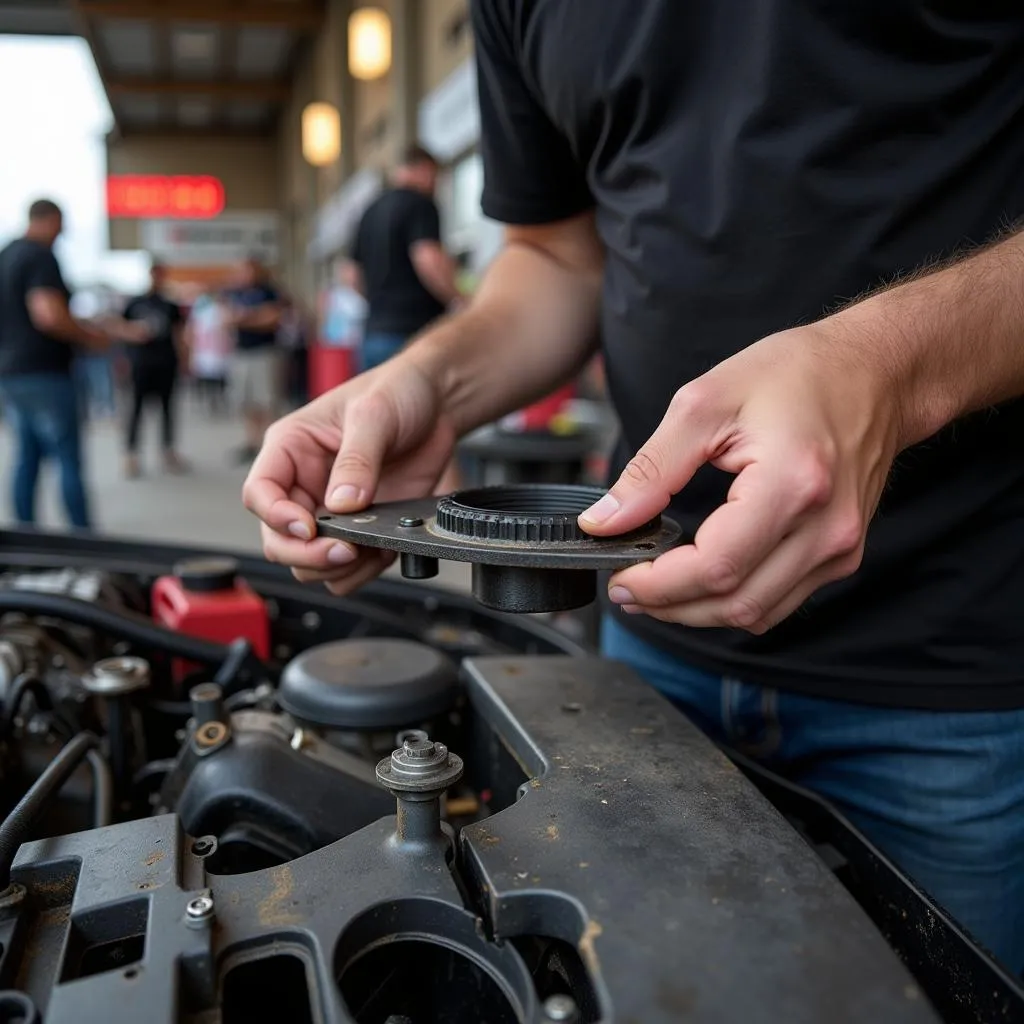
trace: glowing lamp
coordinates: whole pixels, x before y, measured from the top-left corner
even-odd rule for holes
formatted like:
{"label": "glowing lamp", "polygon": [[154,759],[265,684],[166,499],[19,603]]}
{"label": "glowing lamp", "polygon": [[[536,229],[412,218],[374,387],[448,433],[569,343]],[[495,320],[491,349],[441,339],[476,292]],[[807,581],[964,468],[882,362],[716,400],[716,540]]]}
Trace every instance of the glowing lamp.
{"label": "glowing lamp", "polygon": [[324,102],[314,102],[304,107],[301,120],[302,150],[305,160],[314,167],[328,166],[338,160],[341,152],[341,128],[339,111],[331,104]]}
{"label": "glowing lamp", "polygon": [[348,55],[349,71],[353,77],[362,80],[372,80],[382,77],[390,70],[392,58],[392,35],[390,18],[384,10],[374,7],[361,7],[351,13],[348,24]]}

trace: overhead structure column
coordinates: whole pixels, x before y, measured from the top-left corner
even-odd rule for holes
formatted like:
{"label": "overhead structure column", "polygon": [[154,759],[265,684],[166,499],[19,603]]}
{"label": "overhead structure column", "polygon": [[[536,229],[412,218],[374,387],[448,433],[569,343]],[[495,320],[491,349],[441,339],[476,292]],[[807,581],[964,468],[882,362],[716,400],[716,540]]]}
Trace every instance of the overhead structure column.
{"label": "overhead structure column", "polygon": [[419,81],[420,77],[418,35],[420,28],[420,0],[391,0],[393,62],[392,69],[392,115],[394,119],[394,142],[396,155],[418,139],[418,121]]}

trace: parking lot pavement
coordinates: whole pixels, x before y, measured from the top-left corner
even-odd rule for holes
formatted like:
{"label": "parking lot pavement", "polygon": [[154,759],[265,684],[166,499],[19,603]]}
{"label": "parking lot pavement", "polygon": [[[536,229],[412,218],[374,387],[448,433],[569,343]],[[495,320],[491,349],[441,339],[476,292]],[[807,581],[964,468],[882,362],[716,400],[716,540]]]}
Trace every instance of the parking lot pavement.
{"label": "parking lot pavement", "polygon": [[[144,475],[135,481],[123,478],[120,425],[109,421],[89,424],[85,450],[87,479],[97,531],[105,536],[257,552],[260,547],[258,523],[242,506],[240,496],[247,469],[233,464],[230,453],[242,442],[241,426],[237,422],[212,420],[186,400],[180,410],[181,453],[193,469],[184,476],[168,476],[159,471],[158,420],[154,415],[145,421],[140,449]],[[40,526],[49,529],[64,529],[55,470],[52,466],[45,471],[40,493]],[[0,527],[14,523],[6,484],[15,451],[7,427],[0,429]],[[441,576],[432,582],[468,590],[468,566],[442,562]]]}

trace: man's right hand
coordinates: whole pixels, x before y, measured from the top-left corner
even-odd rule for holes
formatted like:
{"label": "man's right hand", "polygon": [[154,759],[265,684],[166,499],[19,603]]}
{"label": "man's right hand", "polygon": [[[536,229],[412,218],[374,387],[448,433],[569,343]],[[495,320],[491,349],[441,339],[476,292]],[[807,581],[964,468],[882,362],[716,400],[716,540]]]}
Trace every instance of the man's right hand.
{"label": "man's right hand", "polygon": [[444,415],[436,385],[411,361],[400,357],[337,388],[272,425],[244,486],[242,498],[247,508],[261,519],[264,552],[268,560],[292,566],[295,577],[304,582],[322,581],[332,593],[347,594],[376,576],[395,559],[391,553],[357,547],[328,538],[317,538],[315,517],[319,508],[338,513],[358,511],[373,502],[423,497],[431,493],[452,455],[456,438],[455,428]]}

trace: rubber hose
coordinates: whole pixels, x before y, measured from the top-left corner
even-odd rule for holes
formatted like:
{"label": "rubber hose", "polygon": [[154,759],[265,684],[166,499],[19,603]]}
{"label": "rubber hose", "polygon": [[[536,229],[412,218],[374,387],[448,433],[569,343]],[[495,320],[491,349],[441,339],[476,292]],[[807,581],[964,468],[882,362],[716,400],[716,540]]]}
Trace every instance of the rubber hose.
{"label": "rubber hose", "polygon": [[67,743],[40,775],[0,826],[0,892],[6,891],[10,885],[11,868],[18,850],[27,839],[35,821],[89,753],[97,748],[99,742],[97,736],[90,732],[82,732]]}
{"label": "rubber hose", "polygon": [[234,692],[239,675],[242,671],[255,657],[251,643],[246,638],[237,638],[228,645],[227,654],[216,673],[213,682],[219,685],[226,696]]}
{"label": "rubber hose", "polygon": [[30,692],[35,698],[37,704],[41,710],[52,711],[54,706],[51,695],[42,681],[36,676],[25,672],[15,680],[4,702],[3,723],[3,729],[4,733],[8,732],[19,712],[25,696]]}
{"label": "rubber hose", "polygon": [[98,750],[92,749],[86,753],[86,758],[92,771],[94,792],[94,828],[101,828],[111,824],[113,820],[113,781],[110,768],[106,760]]}
{"label": "rubber hose", "polygon": [[230,655],[231,649],[226,645],[174,632],[136,613],[125,611],[115,611],[75,598],[59,595],[0,588],[0,613],[11,612],[48,616],[95,629],[142,646],[158,649],[171,655],[206,665],[221,665]]}

